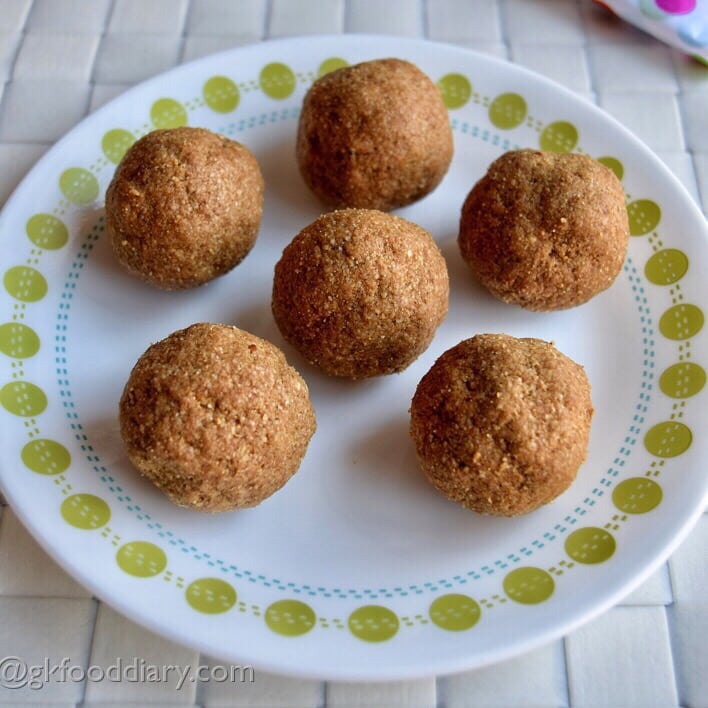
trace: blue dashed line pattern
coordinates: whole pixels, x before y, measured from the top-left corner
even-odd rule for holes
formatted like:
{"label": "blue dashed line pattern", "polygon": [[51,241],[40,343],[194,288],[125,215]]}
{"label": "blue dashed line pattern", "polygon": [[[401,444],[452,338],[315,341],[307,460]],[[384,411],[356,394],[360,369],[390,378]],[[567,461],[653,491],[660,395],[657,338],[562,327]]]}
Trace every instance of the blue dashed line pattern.
{"label": "blue dashed line pattern", "polygon": [[[654,330],[640,276],[628,257],[624,270],[638,307],[644,346],[644,356],[640,399],[629,432],[612,465],[592,492],[574,512],[538,539],[499,560],[448,579],[390,588],[364,589],[314,587],[287,582],[255,573],[211,556],[177,536],[155,520],[128,496],[101,461],[89,441],[79,420],[72,397],[66,357],[66,336],[73,297],[77,282],[95,245],[104,229],[102,217],[91,229],[81,245],[65,282],[57,315],[55,342],[56,372],[63,404],[73,434],[91,467],[115,498],[140,521],[172,547],[223,574],[291,594],[330,598],[375,600],[379,598],[404,597],[438,592],[442,588],[453,588],[502,572],[528,558],[574,526],[611,486],[629,457],[644,422],[653,382]],[[225,125],[218,130],[228,136],[271,123],[297,119],[300,111],[299,107],[265,113]],[[516,149],[520,147],[497,133],[453,118],[452,128],[463,135],[489,143],[503,150]]]}

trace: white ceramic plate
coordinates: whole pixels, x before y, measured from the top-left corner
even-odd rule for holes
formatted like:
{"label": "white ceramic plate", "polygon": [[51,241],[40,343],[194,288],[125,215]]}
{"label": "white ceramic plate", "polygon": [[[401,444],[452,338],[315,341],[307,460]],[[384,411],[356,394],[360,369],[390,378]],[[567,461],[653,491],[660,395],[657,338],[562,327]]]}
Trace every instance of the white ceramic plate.
{"label": "white ceramic plate", "polygon": [[[509,657],[567,632],[619,600],[664,560],[697,519],[706,498],[706,329],[701,308],[705,301],[708,243],[704,219],[683,189],[658,159],[612,119],[562,88],[516,67],[454,47],[391,38],[339,36],[272,42],[241,48],[188,64],[136,87],[82,122],[38,163],[7,204],[0,221],[2,288],[0,292],[0,405],[3,491],[22,520],[57,561],[102,599],[157,632],[223,659],[299,676],[354,679],[402,678],[456,671]],[[427,352],[401,375],[356,383],[325,378],[282,341],[269,311],[273,267],[288,241],[323,210],[299,178],[293,155],[298,112],[304,93],[317,74],[340,64],[393,55],[414,61],[441,87],[455,132],[455,161],[440,187],[422,202],[397,212],[431,231],[448,261],[452,294],[449,314]],[[131,367],[150,343],[197,320],[231,323],[278,343],[309,382],[319,426],[300,471],[281,491],[254,510],[211,516],[174,507],[133,471],[123,452],[117,426],[117,402]],[[475,333],[491,331],[553,339],[561,350],[584,365],[592,383],[595,414],[588,459],[570,490],[544,509],[514,520],[480,517],[440,497],[421,476],[407,432],[409,403],[418,381],[444,350]],[[469,189],[501,151],[519,146],[581,151],[605,160],[622,174],[633,232],[625,269],[609,290],[582,307],[558,313],[535,314],[494,300],[474,282],[458,254],[456,240],[459,209]],[[261,163],[268,190],[258,243],[245,261],[228,275],[196,291],[160,293],[126,274],[115,264],[103,233],[102,199],[116,163],[134,138],[154,128],[189,123],[222,132],[248,145]]]}

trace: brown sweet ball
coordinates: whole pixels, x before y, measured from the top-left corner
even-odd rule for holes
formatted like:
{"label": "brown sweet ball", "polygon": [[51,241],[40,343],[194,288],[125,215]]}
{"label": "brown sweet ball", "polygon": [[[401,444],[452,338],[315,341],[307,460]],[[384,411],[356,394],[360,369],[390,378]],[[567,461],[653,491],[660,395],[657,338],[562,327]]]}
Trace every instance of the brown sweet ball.
{"label": "brown sweet ball", "polygon": [[463,341],[443,354],[419,383],[411,405],[411,432],[421,467],[432,484],[445,496],[476,512],[510,517],[528,513],[549,502],[569,487],[586,455],[593,412],[588,381],[582,367],[558,351],[552,344],[536,339],[518,339],[504,334],[482,334]]}
{"label": "brown sweet ball", "polygon": [[299,121],[296,150],[297,161],[306,185],[324,202],[332,206],[377,209],[386,211],[409,204],[425,196],[437,186],[447,171],[453,155],[453,141],[449,117],[438,88],[422,71],[409,62],[397,59],[380,59],[340,69],[323,76],[314,83],[305,97]]}
{"label": "brown sweet ball", "polygon": [[273,313],[282,335],[312,363],[332,375],[357,379],[398,372],[404,369],[426,349],[447,312],[449,289],[447,269],[444,259],[429,233],[409,221],[376,210],[346,209],[325,214],[301,231],[286,248],[275,269],[272,304]]}
{"label": "brown sweet ball", "polygon": [[545,152],[526,149],[506,153],[493,162],[485,176],[474,187],[463,205],[458,243],[463,257],[483,285],[499,299],[531,310],[546,311],[562,309],[582,304],[610,286],[622,268],[629,240],[629,225],[622,185],[611,170],[588,156],[578,154]]}
{"label": "brown sweet ball", "polygon": [[129,148],[119,165],[106,193],[105,227],[118,260],[131,272],[147,282],[167,290],[195,287],[226,273],[243,260],[255,242],[261,220],[264,182],[256,159],[246,147],[225,137],[200,128],[183,127],[154,131],[141,138]]}
{"label": "brown sweet ball", "polygon": [[120,400],[120,430],[129,458],[135,467],[178,505],[203,511],[216,512],[255,506],[281,488],[297,470],[316,427],[315,419],[306,384],[296,371],[288,365],[282,352],[272,344],[233,326],[201,323],[176,332],[149,347],[133,368]]}

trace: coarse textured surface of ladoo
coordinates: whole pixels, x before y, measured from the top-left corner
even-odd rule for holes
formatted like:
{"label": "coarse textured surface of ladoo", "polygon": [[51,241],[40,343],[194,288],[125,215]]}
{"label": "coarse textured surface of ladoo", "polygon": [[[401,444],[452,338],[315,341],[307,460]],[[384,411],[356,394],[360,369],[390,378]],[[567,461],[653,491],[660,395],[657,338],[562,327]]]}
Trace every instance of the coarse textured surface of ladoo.
{"label": "coarse textured surface of ladoo", "polygon": [[557,350],[552,344],[536,339],[518,339],[504,334],[482,334],[463,341],[443,354],[418,384],[411,406],[411,432],[421,467],[430,481],[443,495],[476,512],[504,516],[515,516],[530,512],[551,501],[569,487],[586,456],[593,411],[588,380],[582,367]]}
{"label": "coarse textured surface of ladoo", "polygon": [[150,132],[132,145],[123,157],[107,190],[105,222],[114,253],[121,264],[138,277],[162,289],[171,290],[196,287],[228,272],[244,259],[256,241],[262,214],[264,183],[257,160],[246,147],[239,143],[201,128],[184,127]]}
{"label": "coarse textured surface of ladoo", "polygon": [[629,227],[623,189],[614,172],[586,155],[525,150],[506,152],[492,164],[487,173],[472,189],[463,206],[460,224],[459,245],[463,257],[482,284],[499,299],[531,310],[546,311],[568,308],[584,303],[610,286],[622,268],[628,247]]}
{"label": "coarse textured surface of ladoo", "polygon": [[347,209],[325,214],[301,231],[286,248],[275,269],[272,305],[274,317],[284,337],[309,361],[329,374],[357,379],[398,372],[404,369],[426,349],[447,312],[449,291],[448,273],[444,259],[430,234],[420,227],[404,219],[375,210]]}
{"label": "coarse textured surface of ladoo", "polygon": [[255,506],[281,488],[298,469],[316,426],[314,413],[305,382],[287,362],[277,346],[235,327],[200,322],[175,333],[149,347],[133,368],[120,401],[120,429],[128,455],[136,468],[178,505],[213,512]]}
{"label": "coarse textured surface of ladoo", "polygon": [[448,113],[438,88],[421,70],[409,62],[397,59],[381,59],[343,68],[325,75],[315,82],[306,95],[299,120],[296,154],[300,171],[307,185],[324,203],[337,207],[352,207],[387,210],[404,206],[422,198],[438,185],[448,170],[453,154],[453,140]]}

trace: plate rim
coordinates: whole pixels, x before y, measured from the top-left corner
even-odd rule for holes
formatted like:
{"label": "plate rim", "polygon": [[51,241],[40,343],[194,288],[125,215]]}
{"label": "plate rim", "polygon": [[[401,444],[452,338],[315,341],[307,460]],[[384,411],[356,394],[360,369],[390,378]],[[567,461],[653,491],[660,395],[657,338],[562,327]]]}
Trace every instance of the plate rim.
{"label": "plate rim", "polygon": [[[544,76],[512,62],[460,46],[418,38],[400,37],[377,34],[325,34],[272,39],[248,45],[234,47],[178,65],[134,85],[82,119],[48,149],[33,165],[8,198],[0,214],[0,232],[4,229],[7,216],[22,197],[23,187],[61,151],[65,143],[78,130],[91,130],[94,121],[98,122],[110,112],[116,102],[128,103],[132,95],[168,81],[189,67],[196,72],[201,64],[206,66],[245,52],[260,52],[262,47],[300,45],[304,42],[322,41],[359,42],[385,42],[426,49],[437,47],[479,62],[496,65],[499,70],[527,76],[536,82],[540,82],[602,120],[614,124],[615,129],[653,164],[681,195],[683,203],[693,210],[692,218],[705,219],[698,205],[683,184],[648,146],[612,116],[586,98]],[[639,585],[661,565],[685,539],[703,513],[708,497],[708,479],[701,503],[696,505],[693,512],[685,517],[679,529],[643,569],[591,610],[521,642],[511,642],[511,650],[505,648],[486,656],[484,660],[471,663],[468,655],[463,655],[454,667],[448,659],[444,667],[433,666],[429,674],[423,674],[418,667],[412,669],[387,671],[378,666],[374,676],[360,671],[329,672],[325,675],[292,669],[277,662],[267,665],[260,663],[258,667],[285,675],[305,678],[363,681],[394,680],[446,674],[483,666],[518,655],[557,639],[605,612]],[[162,636],[166,636],[209,655],[212,650],[201,641],[188,639],[183,634],[155,621],[115,597],[105,598],[105,589],[98,586],[94,580],[73,564],[73,556],[59,555],[35,525],[31,515],[15,503],[12,491],[5,485],[4,476],[9,474],[11,460],[0,460],[0,485],[14,513],[48,555],[97,597],[117,611]],[[705,242],[708,230],[704,227],[702,236]]]}

